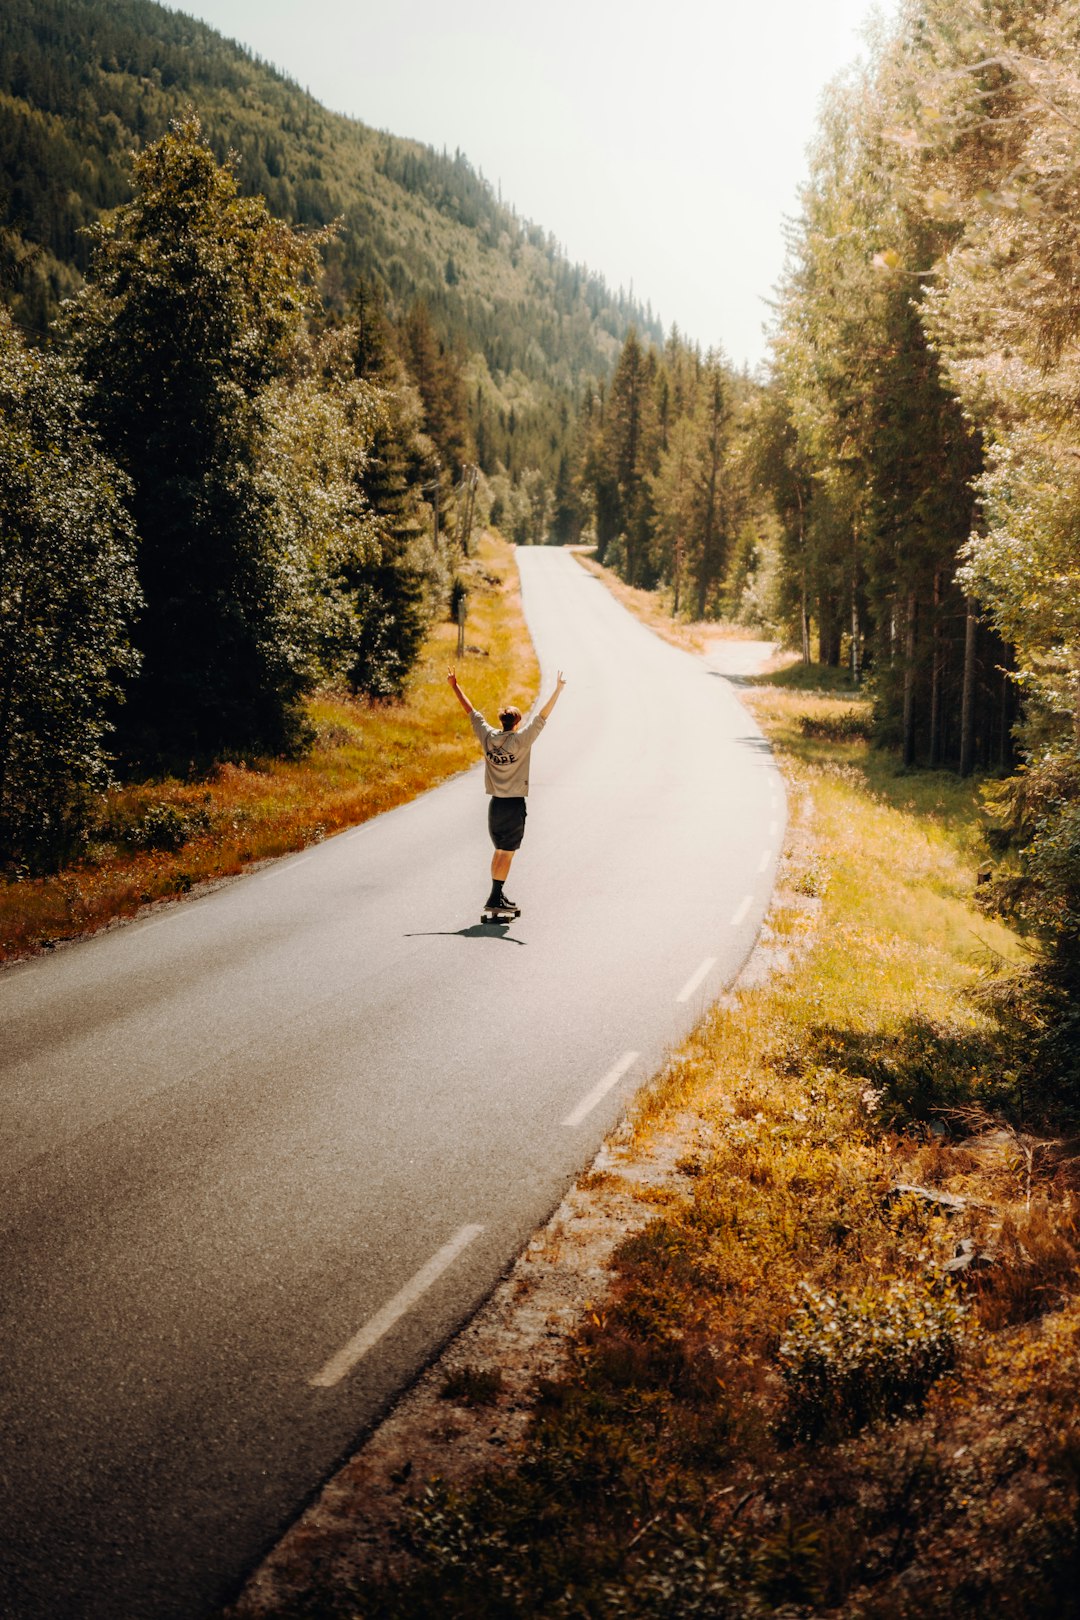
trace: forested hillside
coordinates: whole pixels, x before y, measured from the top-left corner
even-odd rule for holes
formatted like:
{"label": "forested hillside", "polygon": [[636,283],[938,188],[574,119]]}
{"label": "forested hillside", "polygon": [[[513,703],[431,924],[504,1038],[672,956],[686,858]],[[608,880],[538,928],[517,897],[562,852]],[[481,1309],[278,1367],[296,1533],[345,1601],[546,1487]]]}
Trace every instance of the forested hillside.
{"label": "forested hillside", "polygon": [[9,0],[0,11],[0,203],[4,212],[3,291],[17,321],[40,333],[87,269],[91,245],[80,229],[131,195],[130,153],[165,134],[170,121],[194,108],[218,161],[235,151],[240,191],[264,197],[270,213],[295,225],[317,229],[339,218],[343,226],[326,255],[322,299],[329,318],[345,313],[360,280],[381,291],[395,317],[422,303],[438,340],[462,359],[476,460],[486,473],[504,466],[514,480],[531,467],[555,473],[577,390],[586,379],[609,371],[630,324],[659,338],[659,322],[597,276],[568,262],[548,233],[518,218],[460,152],[450,157],[329,112],[279,72],[190,17],[143,0]]}
{"label": "forested hillside", "polygon": [[116,774],[179,770],[196,776],[224,758],[303,748],[309,698],[325,687],[370,700],[402,695],[430,624],[467,594],[466,563],[473,520],[495,520],[517,541],[565,537],[581,514],[564,501],[579,399],[601,392],[632,324],[661,336],[651,316],[563,257],[552,239],[517,217],[459,153],[450,158],[326,111],[297,85],[196,21],[142,0],[15,0],[0,13],[0,288],[0,545],[0,862],[17,876],[78,855],[103,815],[101,791]]}

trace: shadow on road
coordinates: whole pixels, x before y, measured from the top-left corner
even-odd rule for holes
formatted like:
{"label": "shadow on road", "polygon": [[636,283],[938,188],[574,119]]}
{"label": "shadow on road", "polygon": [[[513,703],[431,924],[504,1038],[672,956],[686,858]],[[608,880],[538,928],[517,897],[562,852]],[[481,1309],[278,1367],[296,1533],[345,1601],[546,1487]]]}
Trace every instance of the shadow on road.
{"label": "shadow on road", "polygon": [[758,678],[753,674],[730,673],[715,669],[709,669],[705,672],[712,677],[723,680],[732,687],[741,688],[748,688],[759,684]]}
{"label": "shadow on road", "polygon": [[403,937],[460,937],[470,939],[490,939],[499,940],[524,946],[527,942],[510,935],[508,931],[509,924],[477,924],[460,930],[418,931],[407,934]]}

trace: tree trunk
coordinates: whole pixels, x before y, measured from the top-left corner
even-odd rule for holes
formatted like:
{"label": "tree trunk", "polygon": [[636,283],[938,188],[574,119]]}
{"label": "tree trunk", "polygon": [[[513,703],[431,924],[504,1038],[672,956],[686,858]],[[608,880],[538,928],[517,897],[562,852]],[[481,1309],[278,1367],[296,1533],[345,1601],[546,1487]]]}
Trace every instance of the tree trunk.
{"label": "tree trunk", "polygon": [[859,686],[861,677],[860,626],[858,604],[858,528],[853,526],[852,535],[851,604],[851,673],[853,685]]}
{"label": "tree trunk", "polygon": [[961,738],[959,767],[961,776],[970,775],[974,764],[974,740],[977,631],[977,617],[975,600],[969,597],[967,603],[961,713]]}
{"label": "tree trunk", "polygon": [[810,630],[804,511],[804,503],[801,490],[796,479],[796,498],[798,503],[799,521],[799,538],[801,565],[801,594],[800,615],[801,649],[802,663],[810,664]]}
{"label": "tree trunk", "polygon": [[841,639],[840,626],[842,609],[830,595],[823,593],[818,600],[818,622],[819,662],[830,667],[836,667],[840,661],[840,649]]}
{"label": "tree trunk", "polygon": [[918,607],[916,593],[909,589],[906,604],[905,656],[903,683],[903,713],[902,726],[904,767],[911,768],[915,762],[915,664],[917,640],[917,619]]}
{"label": "tree trunk", "polygon": [[942,642],[940,621],[941,599],[941,571],[935,569],[933,587],[932,665],[931,674],[930,715],[930,728],[928,754],[928,762],[931,768],[936,767],[940,762],[942,750],[941,741],[941,700]]}

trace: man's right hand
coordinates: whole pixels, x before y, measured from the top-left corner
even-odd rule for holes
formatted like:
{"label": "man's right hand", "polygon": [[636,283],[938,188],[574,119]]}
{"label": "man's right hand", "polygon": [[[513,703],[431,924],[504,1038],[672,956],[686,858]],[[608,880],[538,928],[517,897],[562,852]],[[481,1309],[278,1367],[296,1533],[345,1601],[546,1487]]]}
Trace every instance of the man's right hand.
{"label": "man's right hand", "polygon": [[466,712],[470,714],[474,712],[472,705],[463,692],[457,680],[455,666],[449,666],[447,677],[448,683]]}

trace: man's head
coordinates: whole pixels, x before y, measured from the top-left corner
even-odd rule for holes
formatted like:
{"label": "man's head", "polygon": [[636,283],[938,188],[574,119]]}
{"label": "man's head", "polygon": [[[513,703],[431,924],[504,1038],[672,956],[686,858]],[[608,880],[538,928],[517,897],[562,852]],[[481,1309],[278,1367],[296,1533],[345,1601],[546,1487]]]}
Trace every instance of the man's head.
{"label": "man's head", "polygon": [[500,711],[499,717],[502,727],[505,732],[513,731],[521,721],[522,717],[520,709],[511,705]]}

